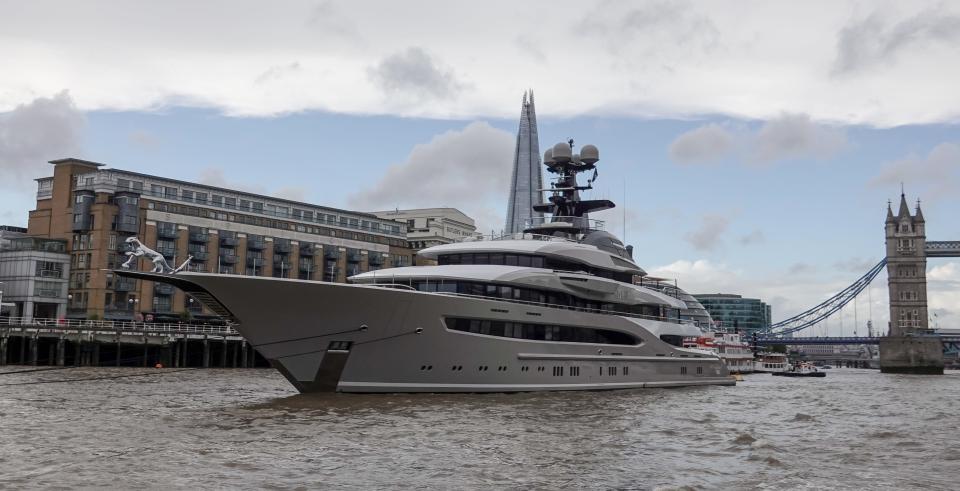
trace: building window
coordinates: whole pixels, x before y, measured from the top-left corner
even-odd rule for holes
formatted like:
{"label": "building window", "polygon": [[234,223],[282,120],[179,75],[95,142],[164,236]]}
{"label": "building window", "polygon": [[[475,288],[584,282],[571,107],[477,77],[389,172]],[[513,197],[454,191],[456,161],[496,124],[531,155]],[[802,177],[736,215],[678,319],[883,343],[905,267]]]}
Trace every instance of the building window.
{"label": "building window", "polygon": [[237,204],[237,199],[232,197],[225,197],[224,200],[224,206],[227,208],[231,208],[235,209]]}

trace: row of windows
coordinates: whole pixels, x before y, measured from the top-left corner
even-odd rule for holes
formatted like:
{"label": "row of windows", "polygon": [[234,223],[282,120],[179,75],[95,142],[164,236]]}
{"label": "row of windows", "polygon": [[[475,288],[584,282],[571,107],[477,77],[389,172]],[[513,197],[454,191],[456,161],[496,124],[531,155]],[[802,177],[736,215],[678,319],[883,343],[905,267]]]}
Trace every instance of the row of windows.
{"label": "row of windows", "polygon": [[[196,216],[251,225],[327,236],[338,237],[374,243],[379,243],[402,247],[406,246],[405,240],[390,238],[374,235],[306,225],[250,215],[221,213],[216,210],[166,203],[152,202],[148,204],[148,208],[160,211],[191,216]],[[330,224],[353,228],[348,222]],[[360,224],[355,228],[363,228]]]}
{"label": "row of windows", "polygon": [[558,259],[534,255],[491,252],[489,253],[467,253],[439,255],[438,260],[438,265],[457,264],[466,264],[519,266],[541,268],[564,271],[582,271],[597,276],[632,284],[634,274],[615,272],[596,268],[586,265]]}
{"label": "row of windows", "polygon": [[524,301],[544,305],[606,312],[623,313],[673,320],[679,320],[679,309],[670,308],[658,305],[650,305],[646,304],[630,305],[592,301],[580,298],[563,292],[559,292],[478,282],[460,281],[414,281],[409,284],[419,291],[445,293],[453,293],[511,300]]}
{"label": "row of windows", "polygon": [[617,331],[583,327],[514,322],[483,319],[451,318],[445,318],[447,327],[452,330],[500,337],[544,341],[626,345],[638,345],[637,339],[632,335]]}

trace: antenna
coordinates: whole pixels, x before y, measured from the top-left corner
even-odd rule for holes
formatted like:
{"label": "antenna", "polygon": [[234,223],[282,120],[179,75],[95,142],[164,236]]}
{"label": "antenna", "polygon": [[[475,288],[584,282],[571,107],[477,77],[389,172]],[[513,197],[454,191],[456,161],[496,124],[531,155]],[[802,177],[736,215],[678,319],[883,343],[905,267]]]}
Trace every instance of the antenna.
{"label": "antenna", "polygon": [[627,205],[626,196],[626,179],[624,179],[623,184],[623,225],[622,223],[623,233],[622,235],[623,239],[623,243],[626,244],[626,209]]}

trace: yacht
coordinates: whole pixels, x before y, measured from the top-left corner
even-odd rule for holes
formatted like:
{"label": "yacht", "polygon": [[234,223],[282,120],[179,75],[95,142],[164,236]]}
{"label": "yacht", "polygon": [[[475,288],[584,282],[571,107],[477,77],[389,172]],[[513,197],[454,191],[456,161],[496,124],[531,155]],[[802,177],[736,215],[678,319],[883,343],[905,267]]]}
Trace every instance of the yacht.
{"label": "yacht", "polygon": [[684,346],[709,351],[717,354],[725,364],[730,373],[744,374],[755,372],[754,354],[749,344],[742,340],[741,334],[737,332],[718,331],[704,333],[696,338],[692,337],[684,339]]}
{"label": "yacht", "polygon": [[632,251],[588,214],[615,206],[609,200],[581,200],[579,194],[593,184],[577,185],[577,173],[594,170],[600,154],[594,145],[584,145],[576,156],[572,142],[557,144],[543,155],[547,170],[555,175],[548,203],[535,204],[534,209],[551,215],[528,224],[522,233],[434,246],[418,252],[421,257],[437,264],[372,271],[352,276],[347,284],[277,278],[188,272],[169,274],[116,270],[118,275],[168,283],[182,289],[234,323],[237,330],[301,392],[500,392],[616,389],[736,384],[717,353],[682,347],[683,339],[700,335],[700,328],[679,315],[688,306],[677,298],[634,283],[634,278],[646,274],[632,258]]}
{"label": "yacht", "polygon": [[754,371],[758,373],[770,373],[787,371],[790,366],[787,355],[783,353],[769,351],[757,353],[754,363]]}

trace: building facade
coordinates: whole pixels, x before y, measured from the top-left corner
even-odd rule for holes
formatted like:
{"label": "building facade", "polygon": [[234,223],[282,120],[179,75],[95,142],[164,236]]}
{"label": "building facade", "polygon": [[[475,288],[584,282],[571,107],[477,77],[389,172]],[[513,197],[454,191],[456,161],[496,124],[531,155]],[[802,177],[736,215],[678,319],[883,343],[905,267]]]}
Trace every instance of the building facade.
{"label": "building facade", "polygon": [[926,249],[925,221],[918,202],[914,215],[911,215],[904,193],[902,194],[898,213],[895,217],[889,205],[885,225],[886,249],[889,296],[890,320],[889,335],[898,336],[928,329],[927,295],[926,286]]}
{"label": "building facade", "polygon": [[417,209],[378,211],[372,213],[380,218],[400,222],[402,228],[406,233],[408,244],[411,249],[418,250],[433,246],[461,241],[465,238],[477,235],[475,223],[473,219],[457,209],[453,208],[425,208]]}
{"label": "building facade", "polygon": [[755,331],[769,328],[771,324],[772,311],[770,306],[758,299],[748,298],[733,294],[695,294],[694,296],[707,311],[718,328],[737,330],[749,334]]}
{"label": "building facade", "polygon": [[[105,167],[101,164],[77,159],[53,160],[53,176],[38,179],[37,209],[31,211],[27,230],[30,236],[63,239],[70,254],[70,303],[66,314],[71,317],[121,319],[212,316],[198,302],[171,286],[114,277],[108,270],[118,268],[127,259],[128,237],[137,236],[145,246],[163,255],[174,268],[192,256],[187,270],[343,282],[348,276],[371,270],[412,264],[413,252],[408,246],[405,226],[367,213],[354,212]],[[148,266],[145,259],[141,259],[140,270]]]}
{"label": "building facade", "polygon": [[66,253],[66,240],[46,239],[30,237],[21,232],[11,232],[10,227],[5,227],[0,233],[0,293],[0,314],[13,317],[34,318],[60,318],[66,316],[68,300],[68,279],[70,272],[70,256]]}

